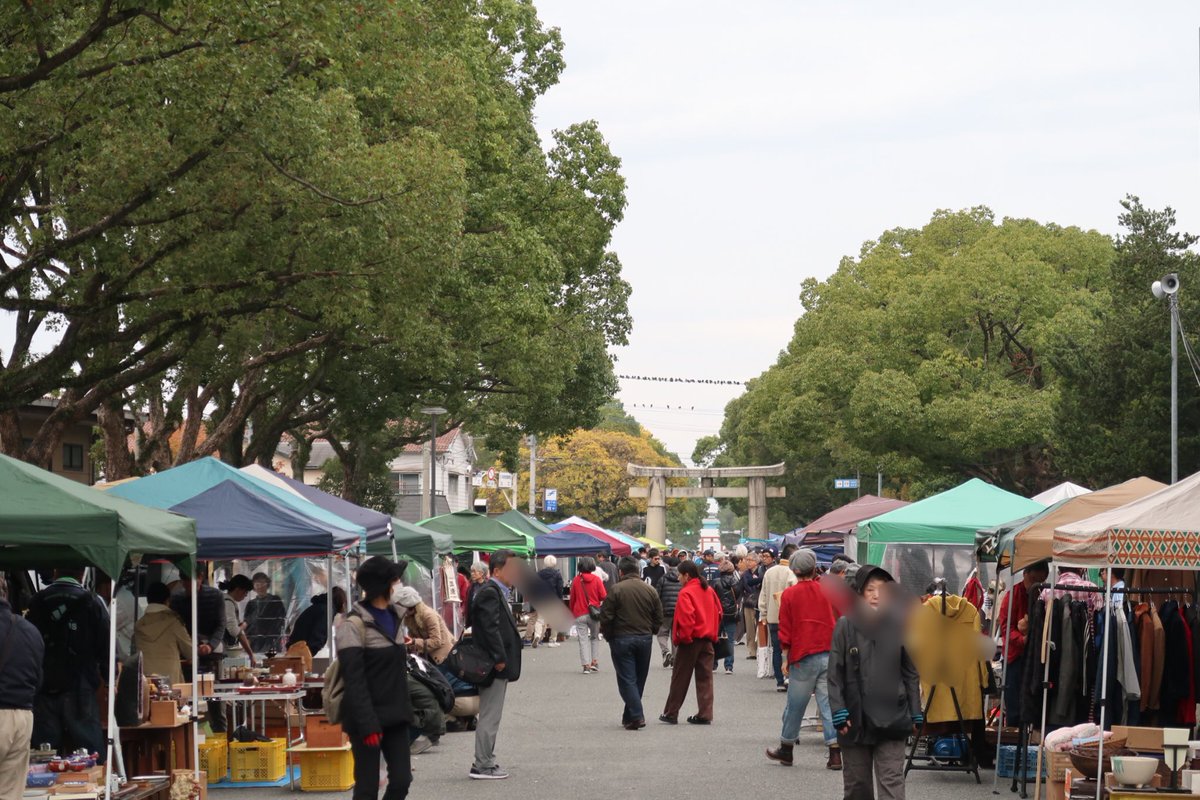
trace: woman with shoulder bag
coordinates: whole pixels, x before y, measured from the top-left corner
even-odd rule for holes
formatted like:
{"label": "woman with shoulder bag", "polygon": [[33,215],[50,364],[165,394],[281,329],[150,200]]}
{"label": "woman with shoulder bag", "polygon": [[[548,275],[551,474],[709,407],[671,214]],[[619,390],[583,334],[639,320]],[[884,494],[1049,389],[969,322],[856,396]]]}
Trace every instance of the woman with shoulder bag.
{"label": "woman with shoulder bag", "polygon": [[356,581],[362,592],[362,601],[355,602],[337,628],[337,650],[344,676],[343,728],[350,737],[354,762],[355,786],[352,800],[375,800],[378,796],[380,761],[381,753],[387,766],[388,782],[382,800],[402,800],[407,797],[412,780],[409,727],[413,717],[408,687],[407,654],[403,621],[392,599],[393,583],[401,578],[396,566],[388,559],[376,556],[363,563],[357,571]]}
{"label": "woman with shoulder bag", "polygon": [[596,655],[599,627],[600,608],[607,594],[603,581],[595,574],[597,562],[591,557],[580,557],[577,566],[579,571],[571,584],[570,597],[570,610],[575,619],[575,624],[579,642],[581,661],[584,675],[598,672],[598,661]]}
{"label": "woman with shoulder bag", "polygon": [[834,630],[828,670],[829,700],[843,760],[844,800],[875,800],[876,794],[884,800],[905,800],[904,758],[906,737],[915,733],[923,718],[918,674],[904,645],[905,625],[893,596],[895,582],[891,575],[879,567],[864,565],[855,576],[855,589],[860,598],[849,615],[840,618]]}

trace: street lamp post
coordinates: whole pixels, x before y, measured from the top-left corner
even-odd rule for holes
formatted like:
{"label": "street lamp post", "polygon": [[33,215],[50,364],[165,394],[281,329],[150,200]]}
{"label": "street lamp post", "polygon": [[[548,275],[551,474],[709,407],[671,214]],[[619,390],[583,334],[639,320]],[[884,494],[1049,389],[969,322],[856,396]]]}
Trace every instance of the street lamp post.
{"label": "street lamp post", "polygon": [[438,434],[437,421],[438,417],[447,414],[447,409],[437,406],[421,407],[421,413],[430,416],[430,462],[429,485],[429,517],[436,516],[435,494],[436,486],[436,450]]}
{"label": "street lamp post", "polygon": [[1177,274],[1171,273],[1152,283],[1151,290],[1153,295],[1159,299],[1167,298],[1170,321],[1170,340],[1171,362],[1170,372],[1171,392],[1171,470],[1170,481],[1173,485],[1178,479],[1178,316],[1179,312],[1178,297],[1180,282]]}

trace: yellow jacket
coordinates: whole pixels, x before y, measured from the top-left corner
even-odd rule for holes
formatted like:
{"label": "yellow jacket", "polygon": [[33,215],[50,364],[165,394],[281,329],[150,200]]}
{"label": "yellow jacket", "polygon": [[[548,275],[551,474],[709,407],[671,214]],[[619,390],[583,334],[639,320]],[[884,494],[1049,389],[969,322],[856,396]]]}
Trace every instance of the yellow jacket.
{"label": "yellow jacket", "polygon": [[946,595],[944,616],[942,612],[943,595],[935,594],[913,615],[909,633],[909,647],[911,656],[920,676],[923,704],[928,703],[932,689],[936,684],[937,690],[926,713],[926,722],[940,722],[956,720],[954,701],[950,690],[953,686],[964,721],[983,719],[983,689],[987,682],[986,664],[981,659],[981,620],[978,610],[968,601],[958,595]]}

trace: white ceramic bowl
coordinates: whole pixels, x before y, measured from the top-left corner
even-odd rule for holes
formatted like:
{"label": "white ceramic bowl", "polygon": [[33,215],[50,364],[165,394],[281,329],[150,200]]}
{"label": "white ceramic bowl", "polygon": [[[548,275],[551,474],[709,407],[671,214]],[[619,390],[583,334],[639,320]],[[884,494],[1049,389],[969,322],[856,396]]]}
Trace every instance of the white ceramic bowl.
{"label": "white ceramic bowl", "polygon": [[1113,756],[1112,761],[1112,766],[1115,779],[1120,785],[1128,787],[1137,787],[1149,784],[1157,771],[1160,763],[1158,759],[1149,757],[1129,756]]}

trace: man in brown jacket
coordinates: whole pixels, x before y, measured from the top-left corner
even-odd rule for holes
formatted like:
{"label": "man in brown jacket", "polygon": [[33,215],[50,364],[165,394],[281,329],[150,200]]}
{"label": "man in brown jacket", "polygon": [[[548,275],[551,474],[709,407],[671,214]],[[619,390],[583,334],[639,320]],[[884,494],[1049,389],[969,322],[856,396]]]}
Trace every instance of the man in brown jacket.
{"label": "man in brown jacket", "polygon": [[662,604],[657,592],[640,578],[640,567],[636,559],[626,556],[618,564],[620,579],[609,591],[601,607],[600,626],[609,645],[620,694],[624,702],[622,725],[632,731],[645,727],[642,699],[651,659],[654,634],[661,628],[664,617]]}

